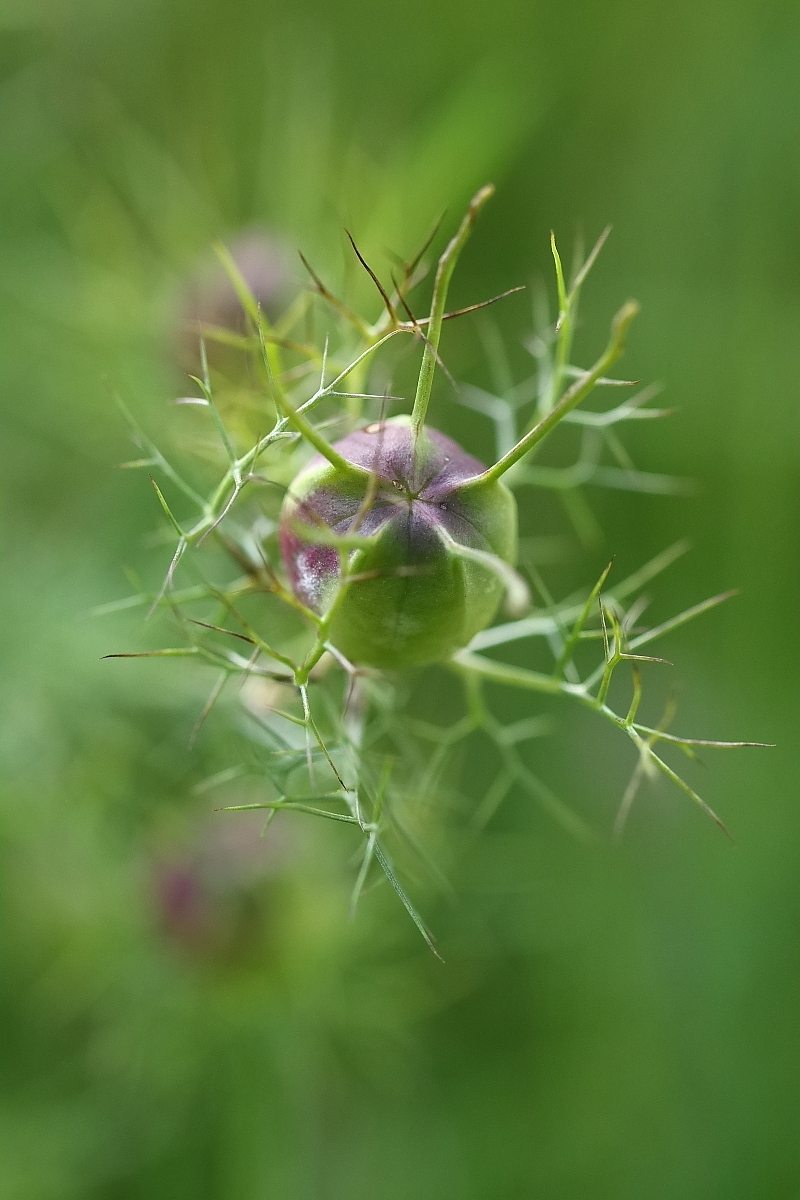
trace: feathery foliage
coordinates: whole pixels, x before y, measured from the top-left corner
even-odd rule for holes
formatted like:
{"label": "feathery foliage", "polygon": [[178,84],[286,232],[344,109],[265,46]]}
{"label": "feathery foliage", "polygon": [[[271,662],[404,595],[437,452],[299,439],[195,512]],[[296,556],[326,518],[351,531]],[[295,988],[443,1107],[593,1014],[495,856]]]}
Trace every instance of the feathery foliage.
{"label": "feathery foliage", "polygon": [[[457,232],[439,259],[429,317],[413,314],[413,293],[426,277],[432,234],[420,250],[382,282],[349,235],[355,256],[375,285],[381,308],[374,322],[354,313],[304,261],[311,282],[279,319],[270,322],[226,247],[217,247],[220,264],[236,291],[246,322],[245,333],[210,325],[198,326],[200,373],[191,377],[196,393],[175,401],[195,416],[182,441],[220,462],[220,474],[207,492],[194,482],[197,466],[175,467],[126,413],[140,456],[122,466],[148,470],[172,548],[161,586],[101,607],[99,613],[137,605],[172,616],[178,644],[108,657],[190,657],[213,669],[213,683],[192,734],[193,742],[218,700],[237,683],[243,703],[238,710],[252,746],[252,760],[224,774],[252,772],[263,780],[263,799],[224,810],[263,809],[266,825],[282,810],[350,824],[360,843],[351,908],[375,880],[388,881],[433,951],[435,942],[409,896],[405,875],[438,873],[428,836],[448,791],[447,771],[457,747],[472,735],[488,738],[497,766],[495,780],[468,821],[475,832],[489,822],[511,787],[518,785],[570,832],[588,838],[592,831],[528,768],[519,745],[548,731],[542,714],[505,726],[492,714],[490,690],[503,686],[571,701],[593,712],[633,744],[636,762],[614,826],[620,834],[642,781],[662,773],[724,830],[721,820],[663,755],[670,747],[693,759],[698,748],[753,745],[680,736],[670,731],[672,704],[655,727],[638,722],[644,664],[667,664],[641,650],[729,597],[717,595],[654,627],[644,625],[645,587],[685,551],[683,543],[662,552],[629,578],[613,582],[611,563],[582,593],[555,602],[533,567],[530,581],[545,601],[544,608],[485,629],[442,665],[463,684],[463,712],[447,727],[416,720],[408,705],[409,689],[402,673],[384,674],[348,662],[329,639],[331,618],[345,589],[358,586],[356,555],[369,542],[356,525],[346,534],[314,530],[317,539],[338,549],[339,587],[325,612],[315,612],[294,595],[282,572],[275,534],[281,500],[312,448],[343,472],[349,468],[331,443],[352,429],[385,418],[391,406],[405,402],[391,391],[392,345],[418,341],[423,356],[411,418],[415,437],[423,427],[437,365],[450,380],[457,402],[485,414],[494,424],[498,460],[474,481],[503,479],[525,500],[528,489],[550,489],[560,495],[580,537],[594,520],[581,490],[588,484],[637,492],[680,493],[687,482],[636,469],[618,435],[625,423],[663,418],[669,411],[651,406],[656,390],[610,375],[638,306],[628,301],[614,317],[606,349],[588,369],[573,364],[572,351],[581,291],[609,230],[568,281],[553,237],[558,316],[553,323],[545,316],[526,344],[535,363],[530,377],[490,392],[455,382],[438,353],[442,326],[519,290],[447,312],[445,296],[458,255],[491,188],[477,192]],[[570,467],[538,462],[541,445],[559,426],[579,426],[580,454]],[[530,639],[541,639],[552,659],[550,671],[535,671],[493,655]],[[527,581],[502,563],[498,571],[516,610],[528,595]],[[590,394],[635,389],[625,400],[594,411],[581,406]],[[629,671],[629,701],[616,708],[609,694],[620,669]],[[214,363],[219,346],[239,356],[236,382]],[[497,376],[508,375],[496,348]]]}

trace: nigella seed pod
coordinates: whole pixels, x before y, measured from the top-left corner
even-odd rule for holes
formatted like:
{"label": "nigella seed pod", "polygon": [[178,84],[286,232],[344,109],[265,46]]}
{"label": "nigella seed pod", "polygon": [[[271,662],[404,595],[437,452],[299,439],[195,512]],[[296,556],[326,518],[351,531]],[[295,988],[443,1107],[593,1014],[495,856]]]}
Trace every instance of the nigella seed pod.
{"label": "nigella seed pod", "polygon": [[[411,417],[398,416],[353,432],[335,444],[332,450],[355,469],[351,474],[317,454],[296,477],[283,504],[279,533],[281,553],[294,594],[309,608],[330,616],[329,641],[351,662],[390,670],[446,659],[492,620],[503,594],[502,566],[516,561],[517,515],[515,497],[499,479],[474,481],[484,474],[484,466],[447,436],[424,426],[415,439]],[[358,545],[352,547],[352,534],[358,535]]]}

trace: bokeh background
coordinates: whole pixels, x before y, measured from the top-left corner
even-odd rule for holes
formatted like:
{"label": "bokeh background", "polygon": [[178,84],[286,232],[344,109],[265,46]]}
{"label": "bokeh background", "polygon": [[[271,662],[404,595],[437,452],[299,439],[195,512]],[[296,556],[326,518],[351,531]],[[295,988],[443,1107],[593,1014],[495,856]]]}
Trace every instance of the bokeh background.
{"label": "bokeh background", "polygon": [[[779,0],[580,0],[568,5],[516,0],[268,3],[263,0],[7,0],[0,9],[0,403],[2,415],[2,730],[2,926],[0,1196],[9,1200],[340,1200],[792,1199],[800,1195],[800,813],[798,806],[798,384],[800,365],[800,12]],[[212,799],[195,786],[231,761],[231,725],[218,713],[189,753],[186,742],[208,684],[180,664],[100,662],[101,654],[144,644],[140,612],[86,615],[131,590],[122,568],[160,561],[153,498],[144,476],[114,469],[131,451],[113,396],[119,393],[156,436],[173,437],[168,400],[182,389],[168,335],[177,289],[215,237],[266,224],[336,277],[344,278],[343,224],[378,258],[386,244],[407,253],[445,204],[452,215],[487,177],[499,186],[461,265],[453,295],[462,303],[548,273],[548,230],[566,247],[612,222],[615,230],[586,291],[581,347],[590,358],[617,303],[632,293],[642,302],[624,371],[666,381],[674,418],[634,430],[637,465],[698,480],[686,498],[590,493],[605,539],[546,567],[554,590],[592,579],[612,552],[624,571],[686,534],[695,548],[658,583],[654,611],[665,615],[729,586],[741,596],[664,643],[680,687],[682,731],[777,742],[777,749],[716,757],[697,782],[735,835],[732,845],[677,792],[658,785],[641,796],[621,845],[607,834],[632,762],[608,731],[562,709],[554,737],[536,744],[537,769],[600,833],[596,845],[577,844],[516,793],[455,869],[455,900],[426,902],[447,963],[434,961],[398,905],[375,894],[350,924],[341,879],[349,845],[326,826],[310,850],[289,818],[262,844],[251,826],[211,816]],[[492,435],[480,416],[466,421],[439,391],[435,419],[488,456]],[[447,343],[451,367],[480,383],[479,341],[466,326]],[[528,300],[513,299],[497,320],[519,364]]]}

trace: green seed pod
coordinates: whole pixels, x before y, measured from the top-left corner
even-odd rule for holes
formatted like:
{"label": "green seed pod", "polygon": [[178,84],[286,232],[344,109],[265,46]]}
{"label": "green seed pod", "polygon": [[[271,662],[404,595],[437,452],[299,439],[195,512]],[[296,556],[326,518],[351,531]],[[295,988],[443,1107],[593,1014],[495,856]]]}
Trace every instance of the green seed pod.
{"label": "green seed pod", "polygon": [[281,553],[293,591],[304,604],[321,614],[330,613],[329,640],[349,661],[391,670],[445,659],[492,620],[505,588],[503,577],[517,556],[517,515],[515,497],[499,479],[474,481],[485,472],[481,463],[440,432],[424,426],[415,440],[411,418],[403,415],[356,430],[332,448],[354,471],[346,471],[317,454],[297,476],[284,501],[279,532]]}

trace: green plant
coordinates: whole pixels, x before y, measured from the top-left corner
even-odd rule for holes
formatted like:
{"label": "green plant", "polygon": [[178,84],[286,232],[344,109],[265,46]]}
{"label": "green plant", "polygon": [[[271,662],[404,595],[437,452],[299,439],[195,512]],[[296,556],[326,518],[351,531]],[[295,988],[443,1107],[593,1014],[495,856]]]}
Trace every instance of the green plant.
{"label": "green plant", "polygon": [[[432,938],[398,877],[392,847],[407,848],[430,865],[424,836],[430,807],[417,802],[436,791],[451,748],[477,730],[490,737],[498,758],[497,778],[471,819],[474,828],[486,824],[514,782],[529,792],[569,829],[584,836],[587,828],[526,766],[516,747],[543,731],[539,716],[505,727],[492,715],[484,694],[488,683],[571,700],[600,716],[632,742],[638,758],[615,824],[620,832],[643,777],[661,772],[725,829],[717,815],[662,755],[662,743],[693,757],[697,747],[754,745],[684,737],[669,732],[670,709],[656,727],[636,721],[642,693],[640,664],[665,662],[642,652],[656,640],[724,600],[729,593],[713,597],[652,628],[641,627],[642,588],[686,549],[675,545],[620,584],[609,585],[610,564],[584,594],[555,603],[533,568],[530,572],[547,608],[523,617],[528,585],[515,570],[516,507],[509,487],[546,486],[575,499],[570,508],[579,526],[586,523],[577,488],[588,479],[633,490],[672,490],[675,482],[635,471],[616,434],[619,424],[665,415],[648,405],[649,389],[603,412],[578,408],[595,388],[634,386],[607,374],[621,354],[637,305],[629,301],[616,313],[605,350],[588,370],[572,366],[571,351],[580,291],[605,239],[604,234],[568,285],[553,238],[558,307],[555,326],[544,323],[531,345],[538,372],[504,397],[463,390],[459,399],[492,415],[498,431],[499,460],[486,469],[425,424],[443,322],[484,307],[492,300],[447,313],[446,297],[455,262],[492,187],[480,189],[438,263],[429,317],[414,317],[408,297],[424,276],[427,246],[400,267],[389,291],[350,242],[381,296],[383,308],[375,323],[367,322],[336,297],[309,266],[313,288],[297,297],[278,322],[269,324],[228,251],[218,246],[219,259],[236,290],[248,323],[246,333],[201,326],[199,395],[182,400],[207,412],[226,460],[224,473],[207,497],[184,479],[132,420],[134,438],[145,456],[126,465],[157,470],[163,483],[198,511],[194,519],[179,519],[156,478],[152,486],[174,537],[174,550],[161,587],[121,601],[171,611],[185,638],[182,645],[109,657],[190,657],[215,669],[215,680],[195,733],[231,679],[266,681],[258,704],[250,706],[254,769],[263,777],[264,797],[236,809],[291,810],[350,824],[364,841],[351,902],[354,908],[373,870],[383,873],[432,948]],[[449,727],[425,725],[405,710],[404,669],[431,662],[442,664],[463,683],[464,714]],[[399,337],[417,339],[424,347],[412,415],[387,417],[387,405],[402,398],[369,389],[370,370],[380,350]],[[220,341],[250,358],[256,418],[272,421],[269,431],[254,437],[248,406],[211,376],[205,346]],[[581,456],[572,468],[553,468],[532,461],[542,440],[561,424],[578,424],[583,434]],[[435,498],[436,514],[423,538],[398,536],[397,512],[409,517],[426,497],[425,480],[455,464],[455,481]],[[529,638],[545,639],[554,659],[549,673],[499,661],[485,652]],[[223,548],[240,573],[211,584],[197,551]],[[335,315],[322,349],[304,331],[317,298]],[[622,663],[631,664],[630,704],[618,711],[608,700],[612,679]],[[505,589],[514,619],[486,629]],[[534,410],[521,437],[514,434],[515,415],[528,403]],[[177,578],[191,560],[196,579],[179,588]],[[600,465],[605,447],[619,460],[616,467]],[[586,649],[601,651],[590,669],[583,664]],[[346,436],[332,445],[326,433],[339,426]],[[414,617],[410,629],[401,630],[397,618]],[[202,604],[205,620],[188,614]],[[277,559],[279,538],[286,574]],[[306,446],[318,454],[309,464]]]}

